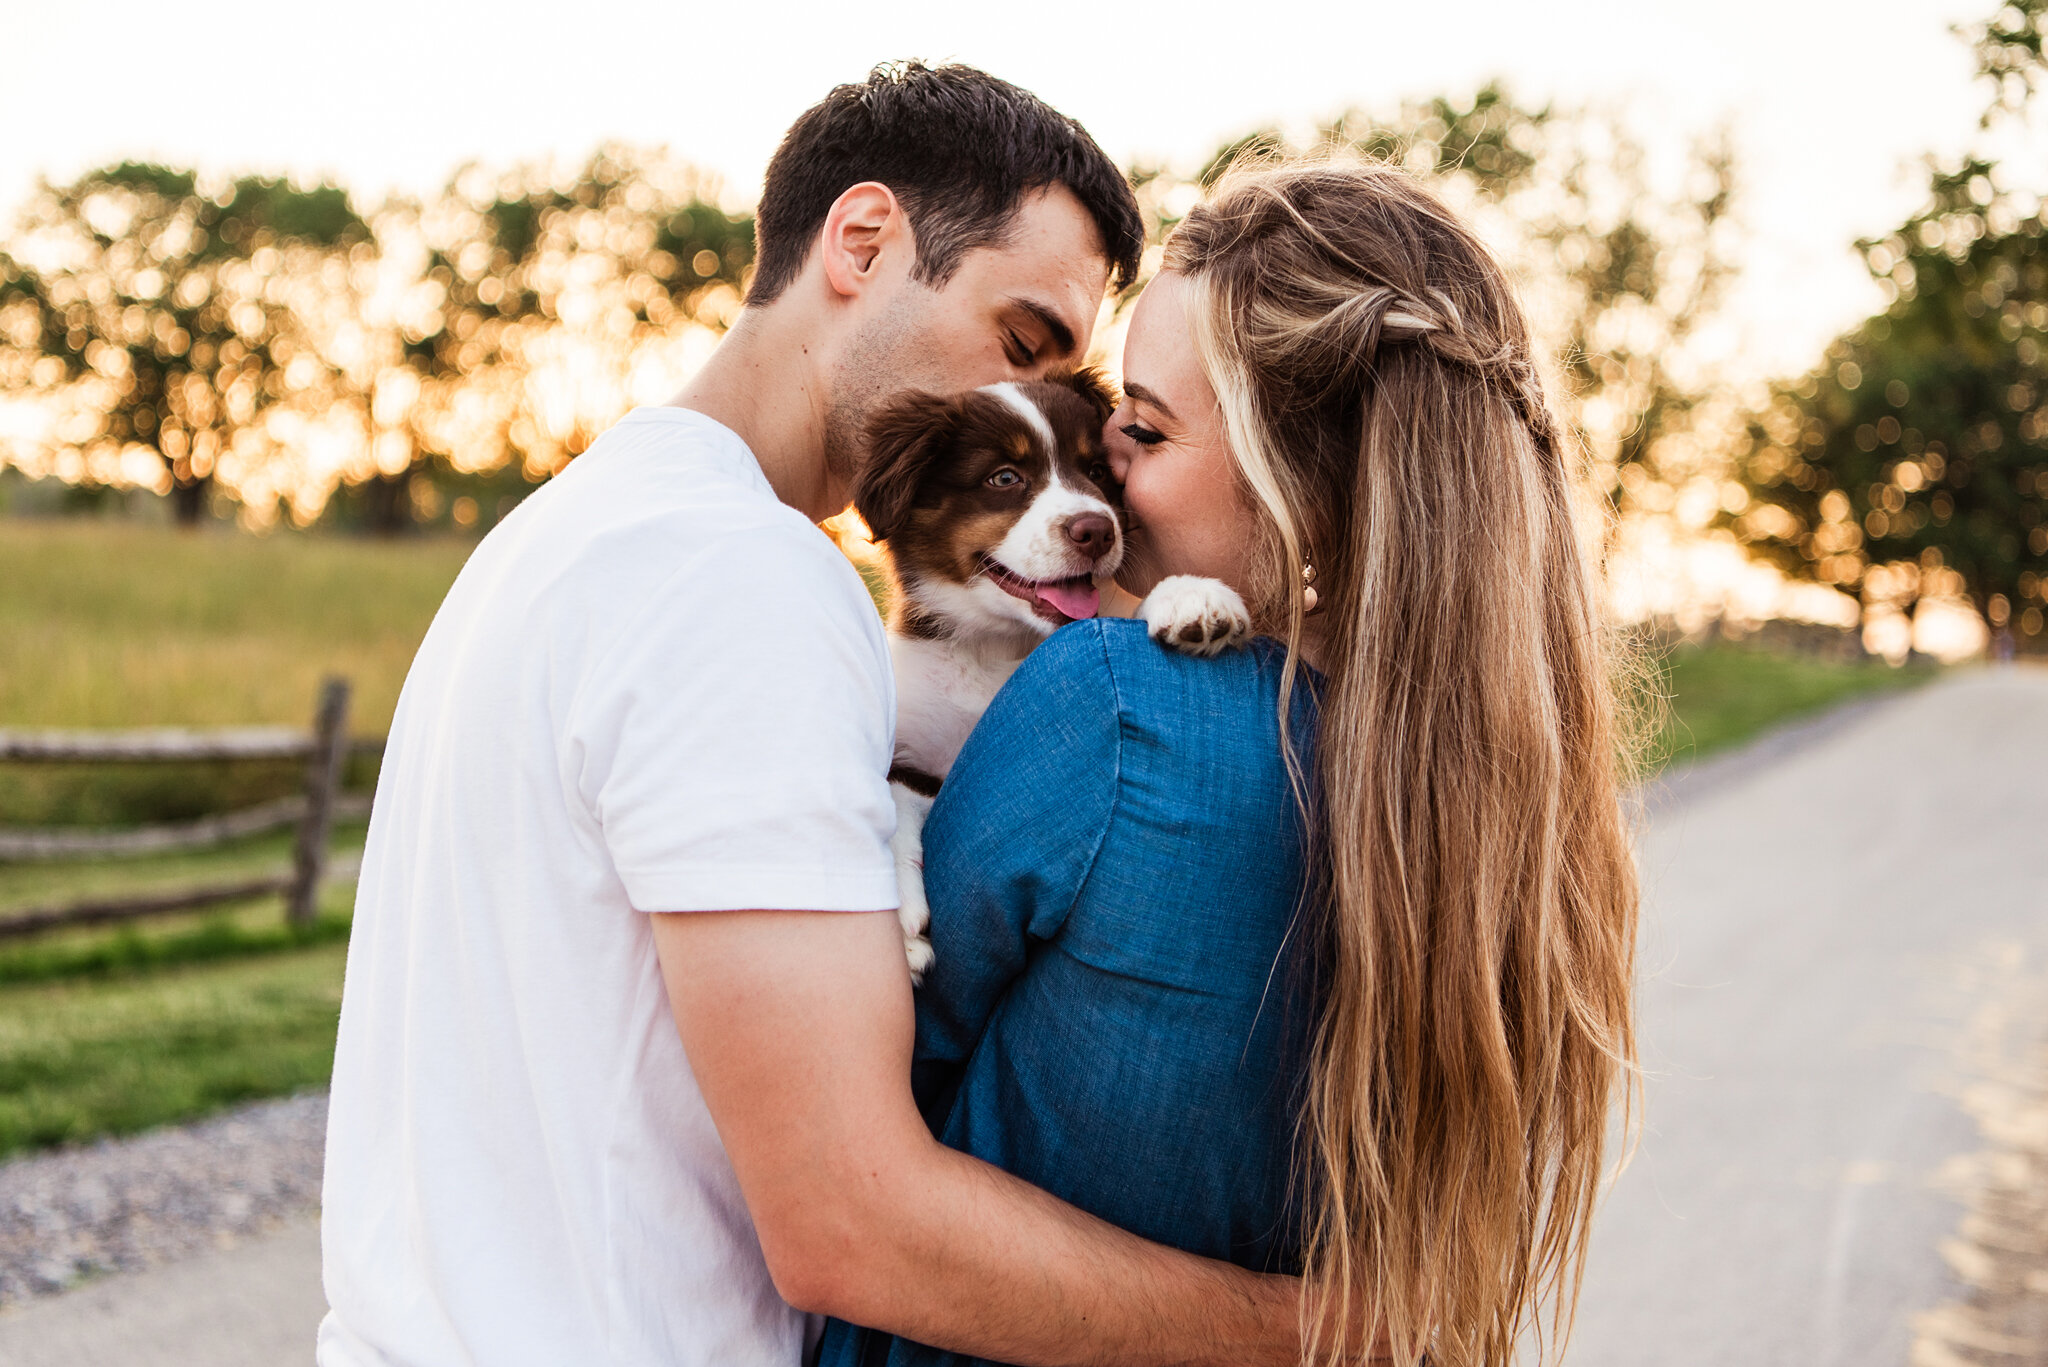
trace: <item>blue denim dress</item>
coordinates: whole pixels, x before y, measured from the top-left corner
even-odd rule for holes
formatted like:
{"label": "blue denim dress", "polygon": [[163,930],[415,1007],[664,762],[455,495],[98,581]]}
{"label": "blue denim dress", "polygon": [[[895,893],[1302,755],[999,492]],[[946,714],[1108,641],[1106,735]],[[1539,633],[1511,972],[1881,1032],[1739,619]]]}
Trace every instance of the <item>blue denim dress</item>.
{"label": "blue denim dress", "polygon": [[[1281,649],[1269,640],[1205,661],[1161,649],[1137,621],[1099,620],[1065,626],[1028,658],[976,728],[935,802],[923,837],[936,963],[918,994],[914,1086],[925,1117],[939,1138],[1141,1237],[1262,1271],[1298,1271],[1298,1234],[1290,1189],[1293,1143],[1312,1018],[1315,926],[1301,817],[1283,762],[1277,718]],[[963,1367],[974,1360],[833,1320],[819,1347],[823,1367]],[[1289,731],[1305,760],[1314,732],[1316,676],[1303,669],[1293,694]]]}

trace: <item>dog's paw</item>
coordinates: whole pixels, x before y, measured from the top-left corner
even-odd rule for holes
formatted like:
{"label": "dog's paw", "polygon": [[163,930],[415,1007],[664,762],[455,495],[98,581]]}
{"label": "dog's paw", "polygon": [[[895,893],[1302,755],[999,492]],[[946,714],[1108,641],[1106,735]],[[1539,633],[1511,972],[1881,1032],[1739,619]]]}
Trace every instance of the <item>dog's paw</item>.
{"label": "dog's paw", "polygon": [[935,953],[929,939],[922,935],[906,936],[905,944],[907,960],[913,985],[921,987],[924,976],[935,960]]}
{"label": "dog's paw", "polygon": [[891,785],[898,811],[897,828],[891,843],[896,865],[899,894],[898,914],[913,984],[919,985],[935,958],[934,951],[926,932],[931,919],[923,885],[922,828],[932,800],[897,782]]}
{"label": "dog's paw", "polygon": [[921,868],[907,871],[899,868],[899,924],[903,933],[906,956],[914,985],[921,985],[924,973],[929,969],[936,956],[927,934],[930,916],[923,888]]}
{"label": "dog's paw", "polygon": [[1250,615],[1240,595],[1218,579],[1179,574],[1161,580],[1139,605],[1138,613],[1154,639],[1178,651],[1204,657],[1212,656],[1227,648],[1244,644],[1252,630]]}

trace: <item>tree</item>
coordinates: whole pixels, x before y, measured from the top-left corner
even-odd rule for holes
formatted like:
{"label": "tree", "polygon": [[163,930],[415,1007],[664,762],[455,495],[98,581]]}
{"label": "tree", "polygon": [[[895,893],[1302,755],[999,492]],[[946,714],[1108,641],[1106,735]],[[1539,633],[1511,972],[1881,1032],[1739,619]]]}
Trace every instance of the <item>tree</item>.
{"label": "tree", "polygon": [[23,218],[15,253],[0,258],[0,379],[58,403],[66,414],[67,442],[85,453],[88,479],[139,448],[162,462],[179,523],[198,523],[219,468],[228,460],[261,460],[267,444],[263,415],[289,394],[317,385],[327,373],[294,306],[295,283],[319,278],[319,263],[369,248],[370,231],[336,186],[302,189],[285,181],[249,176],[210,189],[191,170],[124,162],[89,173],[67,186],[41,185]]}
{"label": "tree", "polygon": [[445,487],[492,487],[544,478],[582,450],[625,407],[624,380],[639,350],[693,324],[720,332],[730,321],[754,255],[751,219],[722,212],[696,171],[660,155],[607,147],[564,180],[530,165],[496,176],[469,167],[432,202],[393,205],[377,218],[379,234],[408,277],[382,307],[367,299],[359,311],[373,337],[354,362],[366,456],[338,494],[333,516],[389,532],[437,514]]}
{"label": "tree", "polygon": [[[1716,305],[1733,268],[1725,224],[1735,188],[1732,158],[1722,139],[1695,146],[1676,192],[1660,193],[1652,186],[1644,153],[1617,120],[1594,111],[1522,106],[1500,84],[1489,84],[1467,102],[1440,98],[1405,105],[1390,118],[1352,111],[1322,125],[1304,146],[1269,128],[1221,147],[1195,179],[1207,187],[1230,165],[1259,157],[1338,152],[1402,166],[1425,177],[1476,226],[1517,277],[1545,353],[1558,359],[1560,415],[1584,436],[1596,477],[1615,508],[1659,500],[1664,480],[1682,470],[1702,387],[1685,369],[1686,345]],[[1133,173],[1144,203],[1162,236],[1195,199],[1190,186],[1154,169]]]}
{"label": "tree", "polygon": [[[1894,232],[1857,244],[1870,271],[1893,299],[1887,309],[1833,343],[1816,371],[1778,390],[1750,420],[1735,463],[1751,505],[1724,520],[1753,552],[1792,576],[1831,584],[1858,595],[1865,611],[1892,606],[1909,613],[1926,597],[1966,597],[2000,640],[2034,652],[2048,647],[2048,211],[2000,186],[2000,166],[1976,156],[1932,169],[1928,203]],[[1980,72],[1994,87],[1985,125],[2021,109],[2042,73],[2041,39],[2048,0],[2018,0],[1975,32]]]}

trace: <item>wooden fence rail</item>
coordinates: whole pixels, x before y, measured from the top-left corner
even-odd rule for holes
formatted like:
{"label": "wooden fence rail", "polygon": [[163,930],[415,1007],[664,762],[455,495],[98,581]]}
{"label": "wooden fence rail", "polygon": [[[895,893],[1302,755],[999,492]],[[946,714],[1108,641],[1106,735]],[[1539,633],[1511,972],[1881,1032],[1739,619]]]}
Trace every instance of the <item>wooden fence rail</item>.
{"label": "wooden fence rail", "polygon": [[67,731],[0,731],[0,761],[51,763],[173,762],[299,759],[309,754],[313,740],[306,732],[282,727],[255,727],[205,731],[170,728],[107,732]]}
{"label": "wooden fence rail", "polygon": [[[280,798],[238,811],[206,816],[189,821],[119,829],[34,828],[0,828],[0,863],[125,857],[194,851],[296,825],[302,821],[308,806],[303,794]],[[369,815],[370,803],[368,796],[337,795],[332,811],[336,820],[363,820]]]}
{"label": "wooden fence rail", "polygon": [[[317,737],[306,732],[280,727],[206,729],[156,728],[121,731],[85,731],[0,729],[0,761],[48,763],[195,762],[302,759],[314,754]],[[349,754],[382,754],[383,738],[364,738],[344,742]]]}
{"label": "wooden fence rail", "polygon": [[210,730],[160,729],[112,732],[0,730],[0,761],[27,763],[146,763],[300,759],[306,765],[303,794],[195,821],[113,831],[0,830],[0,861],[44,860],[193,850],[255,833],[296,826],[292,871],[274,876],[111,899],[84,900],[0,916],[0,939],[66,926],[101,925],[282,892],[288,918],[296,927],[310,924],[316,914],[318,890],[329,872],[327,842],[333,818],[367,812],[367,800],[341,798],[338,789],[351,752],[381,753],[382,740],[351,741],[346,732],[350,686],[341,678],[324,680],[311,731],[269,727]]}

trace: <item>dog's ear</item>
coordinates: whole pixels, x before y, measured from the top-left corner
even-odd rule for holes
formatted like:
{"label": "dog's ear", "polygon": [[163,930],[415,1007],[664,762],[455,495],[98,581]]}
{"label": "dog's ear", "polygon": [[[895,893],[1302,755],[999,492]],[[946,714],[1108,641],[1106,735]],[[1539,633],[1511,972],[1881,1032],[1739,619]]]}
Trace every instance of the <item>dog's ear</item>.
{"label": "dog's ear", "polygon": [[889,402],[870,419],[867,430],[867,449],[852,485],[854,506],[876,541],[885,541],[899,530],[912,505],[919,484],[932,462],[955,447],[962,411],[960,400],[913,390]]}
{"label": "dog's ear", "polygon": [[1053,381],[1071,388],[1093,407],[1097,425],[1106,423],[1118,405],[1119,399],[1116,389],[1098,367],[1086,366],[1056,377]]}

